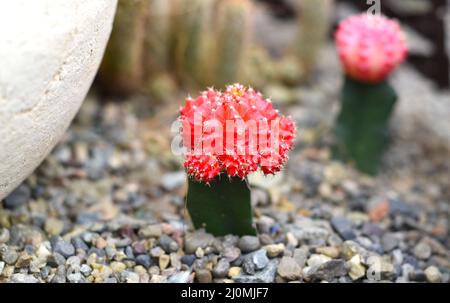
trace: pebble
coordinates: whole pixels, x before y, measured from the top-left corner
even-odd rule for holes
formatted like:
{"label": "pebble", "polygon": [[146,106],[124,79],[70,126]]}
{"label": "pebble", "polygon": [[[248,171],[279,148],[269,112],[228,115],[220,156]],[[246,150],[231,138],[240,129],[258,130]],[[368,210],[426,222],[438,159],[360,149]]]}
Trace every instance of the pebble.
{"label": "pebble", "polygon": [[7,196],[4,200],[4,205],[6,209],[14,209],[19,207],[25,204],[30,200],[31,196],[31,192],[29,187],[25,185],[21,185],[17,188]]}
{"label": "pebble", "polygon": [[282,257],[278,266],[277,272],[281,277],[290,281],[299,279],[301,276],[302,270],[294,258],[290,257]]}
{"label": "pebble", "polygon": [[321,265],[330,261],[331,259],[330,257],[320,254],[312,254],[307,261],[307,265],[310,267],[317,267]]}
{"label": "pebble", "polygon": [[261,249],[257,251],[253,253],[252,254],[252,259],[253,263],[255,266],[256,270],[261,270],[265,268],[268,264],[269,262],[269,260],[267,256],[267,252],[265,249]]}
{"label": "pebble", "polygon": [[74,247],[76,250],[80,250],[87,251],[89,248],[85,242],[79,237],[75,237],[71,239],[71,242]]}
{"label": "pebble", "polygon": [[353,229],[352,222],[348,219],[344,217],[336,217],[332,218],[331,223],[332,226],[340,236],[342,239],[347,240],[351,240],[355,238],[356,238],[356,236]]}
{"label": "pebble", "polygon": [[430,245],[429,245],[425,242],[420,242],[414,247],[413,252],[415,256],[419,259],[425,260],[429,258],[431,256],[432,252]]}
{"label": "pebble", "polygon": [[355,255],[347,262],[350,268],[349,275],[353,281],[357,280],[365,276],[366,271],[364,266],[361,263],[361,259],[359,255]]}
{"label": "pebble", "polygon": [[335,247],[329,246],[325,247],[320,247],[316,248],[316,253],[324,255],[334,259],[339,257],[340,253],[339,249]]}
{"label": "pebble", "polygon": [[181,262],[186,265],[191,266],[192,266],[192,265],[196,259],[196,256],[191,254],[189,255],[185,255],[181,257]]}
{"label": "pebble", "polygon": [[389,252],[396,248],[399,242],[395,234],[391,233],[385,233],[382,237],[381,239],[381,243],[384,251],[387,252]]}
{"label": "pebble", "polygon": [[231,267],[228,272],[228,278],[229,276],[232,280],[233,279],[239,275],[241,274],[242,270],[240,267]]}
{"label": "pebble", "polygon": [[11,282],[16,283],[39,283],[39,280],[35,277],[33,275],[29,275],[21,273],[16,273],[11,276]]}
{"label": "pebble", "polygon": [[216,278],[225,278],[227,275],[229,271],[230,267],[230,262],[223,258],[218,261],[213,270],[213,276]]}
{"label": "pebble", "polygon": [[270,258],[274,258],[279,256],[284,253],[285,247],[286,246],[282,243],[278,243],[280,244],[273,244],[267,245],[264,247],[267,252],[267,256]]}
{"label": "pebble", "polygon": [[4,228],[0,228],[0,244],[7,243],[9,241],[10,237],[10,233],[8,229]]}
{"label": "pebble", "polygon": [[[85,277],[90,275],[91,271],[92,273],[92,268],[86,264],[82,264],[80,268],[80,271]],[[112,263],[114,263],[113,261],[111,264],[111,268],[112,267]]]}
{"label": "pebble", "polygon": [[52,241],[53,251],[58,253],[62,255],[67,258],[68,257],[72,256],[75,252],[75,248],[71,243],[60,238],[59,238],[54,241]]}
{"label": "pebble", "polygon": [[426,277],[427,281],[431,283],[440,283],[442,280],[442,275],[440,271],[437,267],[433,266],[430,266],[426,268],[424,272]]}
{"label": "pebble", "polygon": [[245,273],[252,275],[255,274],[256,270],[256,267],[251,257],[252,256],[246,256],[243,261],[242,266],[243,269]]}
{"label": "pebble", "polygon": [[180,187],[184,184],[186,183],[186,179],[187,177],[185,172],[183,171],[178,171],[180,172],[165,173],[161,178],[161,185],[164,189],[168,191],[172,191]]}
{"label": "pebble", "polygon": [[196,280],[200,283],[211,283],[212,281],[212,275],[210,271],[205,269],[201,269],[197,271],[196,272],[196,276],[195,274]]}
{"label": "pebble", "polygon": [[162,234],[162,232],[161,225],[157,224],[153,225],[149,225],[140,229],[138,233],[139,236],[145,238],[159,238]]}
{"label": "pebble", "polygon": [[164,250],[161,247],[157,246],[159,247],[152,248],[150,251],[150,256],[155,258],[158,257],[159,257],[164,254]]}
{"label": "pebble", "polygon": [[81,273],[77,272],[78,273],[74,273],[67,275],[67,280],[72,283],[79,283],[83,281],[84,279]]}
{"label": "pebble", "polygon": [[0,261],[0,277],[2,274],[3,270],[5,267],[5,265],[6,263],[2,261]]}
{"label": "pebble", "polygon": [[241,237],[238,243],[238,246],[240,250],[244,253],[247,253],[252,252],[260,248],[260,241],[258,237],[254,236],[245,236]]}
{"label": "pebble", "polygon": [[233,280],[236,282],[241,283],[270,283],[274,282],[277,270],[277,263],[279,263],[275,260],[271,260],[264,270],[259,271],[252,275],[239,275],[235,276]]}
{"label": "pebble", "polygon": [[302,268],[304,267],[309,255],[309,250],[306,246],[299,248],[294,250],[293,255],[293,257],[297,264]]}
{"label": "pebble", "polygon": [[10,265],[14,265],[17,260],[19,256],[19,254],[16,250],[9,247],[5,247],[7,248],[3,251],[0,251],[1,257],[1,258],[6,264]]}
{"label": "pebble", "polygon": [[232,246],[228,246],[224,248],[222,252],[222,256],[230,262],[232,262],[236,260],[241,254],[241,252],[239,248]]}
{"label": "pebble", "polygon": [[150,256],[146,254],[141,254],[136,257],[135,260],[137,264],[141,265],[147,269],[153,264],[152,260]]}
{"label": "pebble", "polygon": [[161,270],[162,270],[168,267],[168,266],[170,262],[170,256],[164,254],[159,257],[159,266]]}
{"label": "pebble", "polygon": [[139,283],[140,281],[139,275],[137,273],[129,271],[123,271],[121,274],[126,283]]}
{"label": "pebble", "polygon": [[210,234],[206,233],[203,231],[195,231],[197,232],[187,234],[185,240],[185,252],[188,254],[194,254],[198,247],[202,248],[206,248],[208,246],[212,246],[214,242],[215,238]]}
{"label": "pebble", "polygon": [[185,272],[181,272],[174,274],[168,278],[167,282],[170,283],[188,283],[190,279],[190,276],[191,272],[189,271],[183,271]]}
{"label": "pebble", "polygon": [[308,278],[312,280],[316,280],[325,281],[331,282],[335,277],[339,277],[344,276],[348,273],[348,268],[345,263],[345,261],[341,259],[331,260],[322,264],[315,266],[311,267],[307,272]]}
{"label": "pebble", "polygon": [[48,218],[45,223],[44,229],[50,236],[54,236],[59,235],[61,234],[64,228],[64,222],[58,219],[54,218]]}

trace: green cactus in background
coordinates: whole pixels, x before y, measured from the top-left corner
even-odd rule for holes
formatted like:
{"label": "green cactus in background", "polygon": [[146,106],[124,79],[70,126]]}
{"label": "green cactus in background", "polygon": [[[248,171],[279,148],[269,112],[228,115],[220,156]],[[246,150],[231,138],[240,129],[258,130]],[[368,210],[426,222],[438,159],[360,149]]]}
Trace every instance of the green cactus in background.
{"label": "green cactus in background", "polygon": [[215,77],[214,85],[219,87],[240,80],[241,73],[244,65],[244,58],[247,54],[251,33],[251,27],[252,5],[251,1],[245,0],[223,0],[219,2],[216,30],[216,45],[214,72]]}
{"label": "green cactus in background", "polygon": [[120,0],[118,6],[111,35],[99,72],[98,80],[104,91],[108,93],[121,95],[132,93],[138,89],[142,83],[143,71],[143,63],[142,61],[144,49],[144,38],[146,34],[145,26],[148,13],[148,0]]}
{"label": "green cactus in background", "polygon": [[330,31],[332,22],[332,18],[333,0],[297,0],[298,9],[300,14],[298,21],[298,36],[296,44],[296,52],[301,68],[304,70],[306,75],[310,75],[313,71],[317,62],[317,58],[320,50],[325,42]]}
{"label": "green cactus in background", "polygon": [[211,71],[212,43],[214,42],[212,22],[213,22],[216,0],[176,0],[174,7],[175,11],[173,20],[174,26],[174,57],[175,71],[178,77],[187,85],[202,86],[207,85],[206,81],[210,80],[212,69]]}

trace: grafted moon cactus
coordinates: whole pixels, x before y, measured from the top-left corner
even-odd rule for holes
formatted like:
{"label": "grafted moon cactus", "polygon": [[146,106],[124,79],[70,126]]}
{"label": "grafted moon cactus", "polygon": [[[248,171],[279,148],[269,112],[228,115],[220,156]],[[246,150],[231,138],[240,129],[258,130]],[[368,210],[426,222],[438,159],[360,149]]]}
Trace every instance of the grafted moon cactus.
{"label": "grafted moon cactus", "polygon": [[181,116],[183,144],[186,149],[185,167],[189,176],[189,183],[187,199],[187,206],[195,227],[199,228],[204,227],[209,232],[216,235],[236,234],[238,235],[255,234],[252,222],[250,199],[250,192],[245,180],[246,176],[260,168],[264,174],[273,174],[281,170],[288,158],[287,154],[292,149],[296,130],[295,125],[291,118],[280,115],[273,107],[271,101],[264,98],[258,91],[236,84],[227,87],[224,93],[210,88],[195,99],[187,98],[185,106],[181,108]]}
{"label": "grafted moon cactus", "polygon": [[369,174],[376,174],[384,151],[388,143],[388,134],[389,120],[398,96],[386,80],[392,71],[406,59],[408,52],[405,37],[398,22],[385,17],[365,14],[349,17],[341,23],[335,35],[335,39],[338,52],[346,77],[341,97],[341,111],[337,119],[335,130],[336,145],[335,152],[338,157],[353,162],[358,169]]}

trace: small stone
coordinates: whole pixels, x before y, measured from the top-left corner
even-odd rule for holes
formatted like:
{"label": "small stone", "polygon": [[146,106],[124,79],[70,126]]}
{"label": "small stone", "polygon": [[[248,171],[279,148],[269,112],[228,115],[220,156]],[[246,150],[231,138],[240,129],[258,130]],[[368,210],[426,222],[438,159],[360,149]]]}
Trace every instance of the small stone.
{"label": "small stone", "polygon": [[202,248],[205,248],[213,245],[215,238],[210,234],[206,233],[203,231],[197,231],[194,233],[189,233],[186,235],[185,244],[185,252],[188,254],[194,254],[198,247]]}
{"label": "small stone", "polygon": [[31,192],[29,187],[25,185],[21,185],[17,188],[7,196],[4,200],[4,205],[6,209],[14,209],[19,207],[25,204],[30,200],[31,196]]}
{"label": "small stone", "polygon": [[230,262],[232,262],[236,260],[241,254],[241,252],[239,248],[232,246],[228,246],[224,248],[222,252],[222,256]]}
{"label": "small stone", "polygon": [[170,256],[164,254],[159,257],[159,266],[161,270],[162,270],[168,267],[168,266],[170,262]]}
{"label": "small stone", "polygon": [[430,266],[426,268],[424,272],[426,277],[427,281],[431,283],[440,283],[442,280],[442,275],[438,268],[434,266]]}
{"label": "small stone", "polygon": [[302,272],[301,268],[295,260],[294,258],[290,257],[283,257],[280,262],[278,266],[277,272],[281,277],[290,281],[299,279],[301,276],[301,272]]}
{"label": "small stone", "polygon": [[72,283],[79,283],[83,281],[84,280],[82,274],[78,272],[79,273],[74,273],[67,275],[67,280]]}
{"label": "small stone", "polygon": [[308,260],[307,261],[308,266],[311,267],[317,267],[321,265],[330,261],[331,259],[330,257],[320,254],[312,254]]}
{"label": "small stone", "polygon": [[126,269],[126,265],[125,264],[121,262],[114,261],[110,263],[110,266],[113,272],[116,273],[120,273]]}
{"label": "small stone", "polygon": [[74,246],[76,250],[80,250],[87,251],[89,248],[85,242],[79,237],[75,237],[71,239],[71,242],[73,246]]}
{"label": "small stone", "polygon": [[353,281],[357,280],[365,276],[365,272],[366,272],[365,268],[361,263],[361,259],[359,255],[356,255],[352,257],[348,262],[350,268],[349,275]]}
{"label": "small stone", "polygon": [[99,237],[95,240],[95,244],[96,248],[101,249],[105,249],[107,246],[107,242],[104,238],[100,237]]}
{"label": "small stone", "polygon": [[20,254],[15,264],[15,267],[18,268],[25,268],[29,266],[32,260],[32,256],[28,254],[28,253],[24,251],[25,252],[20,253]]}
{"label": "small stone", "polygon": [[[92,273],[92,269],[89,265],[85,264],[82,264],[80,268],[80,271],[85,277],[90,275],[91,271]],[[113,261],[111,264],[114,263]],[[112,265],[111,266],[112,268]]]}
{"label": "small stone", "polygon": [[201,269],[197,271],[196,272],[196,276],[195,274],[196,280],[200,283],[211,283],[212,281],[212,275],[210,271],[205,269]]}
{"label": "small stone", "polygon": [[242,237],[241,237],[238,243],[238,246],[242,252],[247,253],[252,252],[260,248],[260,242],[257,236],[244,236]]}
{"label": "small stone", "polygon": [[326,281],[330,282],[336,277],[340,277],[345,275],[348,273],[348,269],[345,264],[345,262],[341,258],[336,260],[331,260],[322,264],[316,266],[312,266],[308,273],[308,278],[315,280]]}
{"label": "small stone", "polygon": [[39,280],[32,275],[29,275],[20,273],[16,273],[11,276],[11,282],[16,283],[39,283]]}
{"label": "small stone", "polygon": [[270,258],[274,258],[279,256],[279,255],[283,254],[285,249],[285,245],[282,243],[278,244],[274,244],[266,245],[264,248],[266,249],[268,257]]}
{"label": "small stone", "polygon": [[340,250],[335,247],[329,246],[325,247],[320,247],[316,248],[316,253],[324,255],[334,259],[338,258],[340,254]]}
{"label": "small stone", "polygon": [[19,256],[19,255],[16,250],[13,249],[9,247],[7,247],[4,251],[0,251],[1,257],[1,258],[6,264],[10,265],[14,265],[17,260]]}
{"label": "small stone", "polygon": [[241,274],[242,270],[240,267],[231,267],[228,272],[228,278],[229,276],[232,280],[233,279],[239,275]]}
{"label": "small stone", "polygon": [[385,252],[389,252],[396,248],[399,242],[395,234],[391,233],[386,233],[382,236],[381,241],[381,243]]}
{"label": "small stone", "polygon": [[194,255],[185,255],[181,257],[181,262],[186,265],[191,266],[192,266],[192,265],[196,259],[196,256]]}
{"label": "small stone", "polygon": [[36,255],[37,257],[42,259],[46,259],[51,255],[51,251],[48,249],[46,245],[42,244],[41,243],[36,251]]}
{"label": "small stone", "polygon": [[179,248],[179,246],[177,242],[175,241],[170,237],[166,235],[162,235],[159,240],[159,242],[160,246],[164,249],[166,253],[176,252]]}
{"label": "small stone", "polygon": [[414,248],[413,252],[415,256],[419,259],[425,260],[429,258],[431,255],[432,251],[430,245],[429,245],[425,242],[419,242]]}
{"label": "small stone", "polygon": [[7,243],[9,241],[10,237],[10,233],[8,229],[4,228],[0,228],[0,244],[5,243]]}
{"label": "small stone", "polygon": [[159,247],[152,248],[150,251],[150,256],[155,258],[159,257],[164,254],[164,250],[161,247],[157,246]]}
{"label": "small stone", "polygon": [[213,276],[216,278],[225,278],[227,275],[229,271],[230,267],[230,263],[225,259],[220,259],[218,263],[215,266],[213,270]]}
{"label": "small stone", "polygon": [[2,261],[0,261],[0,276],[1,276],[6,263]]}
{"label": "small stone", "polygon": [[66,271],[64,265],[59,265],[56,271],[56,272],[51,281],[53,283],[65,283],[66,281]]}
{"label": "small stone", "polygon": [[355,238],[356,236],[353,230],[352,223],[350,220],[344,217],[334,217],[331,221],[332,226],[340,236],[342,239],[347,240],[351,240]]}
{"label": "small stone", "polygon": [[260,249],[252,254],[252,260],[255,266],[256,270],[261,270],[265,268],[268,265],[269,261],[268,256],[267,258],[267,253],[265,249]]}
{"label": "small stone", "polygon": [[53,251],[58,253],[62,255],[67,258],[68,257],[74,255],[75,251],[75,249],[73,245],[69,242],[59,238],[58,240],[53,241]]}
{"label": "small stone", "polygon": [[309,254],[309,250],[307,247],[303,246],[303,247],[294,250],[293,257],[299,266],[302,268],[304,267],[307,260]]}
{"label": "small stone", "polygon": [[199,258],[203,258],[205,254],[204,250],[200,247],[199,246],[195,252],[196,257]]}
{"label": "small stone", "polygon": [[191,272],[189,271],[183,271],[185,272],[180,272],[172,275],[168,278],[167,282],[170,283],[188,283],[190,279],[190,276]]}
{"label": "small stone", "polygon": [[59,235],[61,234],[64,228],[64,222],[55,218],[48,218],[45,223],[44,229],[50,236],[54,236]]}
{"label": "small stone", "polygon": [[43,242],[46,238],[42,230],[35,226],[32,226],[20,224],[16,224],[11,227],[10,232],[10,237],[9,244],[13,246],[23,247],[28,244],[35,246],[37,246]]}
{"label": "small stone", "polygon": [[138,233],[139,236],[145,238],[159,238],[162,234],[161,225],[157,224],[153,225],[149,225],[140,229]]}
{"label": "small stone", "polygon": [[174,190],[182,186],[186,181],[186,173],[183,171],[178,171],[180,172],[175,172],[164,174],[161,179],[161,185],[165,190],[170,191]]}
{"label": "small stone", "polygon": [[145,254],[141,254],[143,255],[138,255],[135,259],[136,263],[140,265],[141,265],[147,269],[151,266],[153,262],[152,261],[149,255]]}
{"label": "small stone", "polygon": [[243,269],[245,273],[252,275],[255,274],[256,270],[256,267],[252,260],[251,256],[246,256],[243,261],[242,266]]}
{"label": "small stone", "polygon": [[123,271],[121,275],[123,275],[124,279],[126,283],[139,283],[140,281],[139,275],[137,273],[129,271]]}
{"label": "small stone", "polygon": [[277,270],[277,261],[275,260],[271,260],[264,270],[259,271],[252,275],[239,275],[234,277],[233,279],[235,282],[242,283],[270,283],[274,282]]}

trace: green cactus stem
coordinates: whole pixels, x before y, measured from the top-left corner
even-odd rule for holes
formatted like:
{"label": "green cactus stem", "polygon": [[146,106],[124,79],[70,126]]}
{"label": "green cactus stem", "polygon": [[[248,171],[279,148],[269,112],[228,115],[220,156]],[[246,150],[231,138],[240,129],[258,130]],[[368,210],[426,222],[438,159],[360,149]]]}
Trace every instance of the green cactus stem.
{"label": "green cactus stem", "polygon": [[118,6],[111,35],[99,72],[98,80],[100,85],[105,93],[124,95],[132,93],[139,88],[142,82],[143,72],[143,64],[142,60],[145,31],[145,24],[148,13],[147,0],[119,0]]}
{"label": "green cactus stem", "polygon": [[298,52],[296,52],[302,68],[308,76],[314,70],[320,50],[326,41],[331,27],[333,0],[298,0],[298,7],[300,14],[298,21],[299,30],[296,48]]}
{"label": "green cactus stem", "polygon": [[228,234],[232,234],[240,236],[247,235],[256,235],[256,232],[252,225],[252,212],[251,205],[250,190],[245,180],[238,178],[229,178],[225,176],[219,176],[208,185],[189,178],[188,184],[187,203],[187,208],[195,228],[197,229],[204,228],[208,232],[216,236],[223,236]]}
{"label": "green cactus stem", "polygon": [[216,44],[214,76],[216,77],[214,85],[219,87],[239,81],[240,74],[243,69],[245,58],[248,53],[251,31],[252,9],[253,11],[252,2],[245,0],[227,0],[219,2],[216,32]]}
{"label": "green cactus stem", "polygon": [[363,172],[372,175],[377,173],[384,152],[388,144],[389,138],[389,119],[393,111],[397,96],[394,90],[387,81],[377,84],[369,84],[360,82],[347,77],[346,78],[341,97],[341,111],[338,116],[334,131],[335,135],[336,143],[334,147],[335,156],[343,160],[353,162],[358,169]]}

